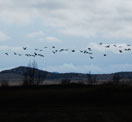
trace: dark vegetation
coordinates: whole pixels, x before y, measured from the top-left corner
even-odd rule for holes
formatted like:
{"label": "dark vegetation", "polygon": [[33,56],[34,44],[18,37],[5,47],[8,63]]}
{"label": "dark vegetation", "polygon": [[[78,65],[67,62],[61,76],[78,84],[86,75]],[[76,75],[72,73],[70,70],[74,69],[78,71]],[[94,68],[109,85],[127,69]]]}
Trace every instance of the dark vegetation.
{"label": "dark vegetation", "polygon": [[[98,84],[98,75],[93,75],[90,73],[83,75],[86,77],[82,80],[85,81],[85,85],[80,78],[78,83],[72,82],[73,77],[77,78],[82,76],[82,74],[71,73],[65,74],[57,74],[59,73],[53,74],[59,77],[62,76],[60,85],[42,85],[46,78],[52,75],[45,72],[37,69],[37,65],[35,61],[29,63],[28,68],[14,69],[10,73],[15,72],[24,76],[23,79],[23,84],[20,86],[10,86],[8,81],[4,79],[1,83],[0,92],[0,122],[132,122],[132,91],[131,78],[129,74],[129,79],[127,74],[126,77],[122,77],[121,73],[115,73],[111,75],[107,80],[108,81],[101,84]],[[11,71],[4,71],[9,73]],[[125,82],[126,79],[130,81]]]}
{"label": "dark vegetation", "polygon": [[58,85],[40,86],[36,85],[32,86],[2,87],[0,89],[0,122],[101,122],[131,122],[132,120],[132,86],[124,85],[113,85],[109,84],[101,85],[94,85],[72,84],[68,84],[64,85]]}
{"label": "dark vegetation", "polygon": [[4,80],[1,82],[1,87],[8,87],[9,85],[8,81]]}

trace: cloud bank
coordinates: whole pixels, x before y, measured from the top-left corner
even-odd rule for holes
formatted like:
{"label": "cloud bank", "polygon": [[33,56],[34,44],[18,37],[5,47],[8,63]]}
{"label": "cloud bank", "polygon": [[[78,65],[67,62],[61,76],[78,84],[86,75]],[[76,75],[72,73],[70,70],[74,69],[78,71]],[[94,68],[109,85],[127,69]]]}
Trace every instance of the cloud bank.
{"label": "cloud bank", "polygon": [[106,38],[124,38],[131,39],[132,37],[132,33],[131,35],[132,29],[131,27],[132,23],[132,1],[130,0],[99,0],[101,1],[95,0],[74,0],[70,1],[60,0],[27,0],[20,1],[14,0],[0,0],[0,21],[10,24],[25,25],[30,24],[37,19],[41,20],[44,26],[55,28],[57,32],[68,35],[77,36],[89,37],[100,36]]}

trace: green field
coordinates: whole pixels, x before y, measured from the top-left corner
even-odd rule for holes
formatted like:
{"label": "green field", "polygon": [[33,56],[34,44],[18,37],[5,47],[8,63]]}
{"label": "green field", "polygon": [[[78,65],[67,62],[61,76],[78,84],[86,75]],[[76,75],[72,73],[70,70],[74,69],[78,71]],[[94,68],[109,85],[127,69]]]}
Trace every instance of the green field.
{"label": "green field", "polygon": [[128,86],[110,86],[106,85],[96,86],[73,85],[65,86],[57,85],[59,86],[50,86],[18,87],[14,87],[0,88],[0,122],[131,122],[132,120],[132,87]]}

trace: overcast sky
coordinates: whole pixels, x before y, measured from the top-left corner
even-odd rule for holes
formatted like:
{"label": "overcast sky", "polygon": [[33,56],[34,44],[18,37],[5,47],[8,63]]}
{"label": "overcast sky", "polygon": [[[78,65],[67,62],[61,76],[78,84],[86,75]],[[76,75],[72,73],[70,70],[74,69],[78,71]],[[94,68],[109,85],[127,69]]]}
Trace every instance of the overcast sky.
{"label": "overcast sky", "polygon": [[[122,46],[123,49],[127,48],[127,44],[132,44],[132,0],[67,0],[4,0],[0,0],[0,54],[1,58],[0,69],[1,70],[12,68],[18,66],[26,66],[31,60],[35,59],[40,69],[56,72],[76,72],[89,73],[87,72],[96,73],[108,73],[122,71],[132,71],[132,51],[120,53],[118,52],[117,48],[112,47],[109,49],[104,48],[107,44]],[[38,48],[43,50],[42,52],[38,52],[45,56],[44,58],[40,57],[32,58],[34,57],[27,57],[23,54],[28,53],[34,53],[34,48]],[[69,52],[63,52],[55,54],[52,54],[52,46],[56,46],[56,49],[66,48],[70,49],[74,49],[77,51],[75,53]],[[94,54],[93,55],[94,59],[90,59],[88,55],[83,55],[78,51],[86,49],[89,47],[93,48],[92,49]],[[24,55],[20,56],[14,56],[14,52]],[[105,45],[103,46],[98,45],[101,41]],[[23,50],[22,47],[27,47],[26,51]],[[44,49],[45,45],[49,48]],[[10,54],[7,57],[6,52]],[[106,57],[102,56],[107,53]]]}

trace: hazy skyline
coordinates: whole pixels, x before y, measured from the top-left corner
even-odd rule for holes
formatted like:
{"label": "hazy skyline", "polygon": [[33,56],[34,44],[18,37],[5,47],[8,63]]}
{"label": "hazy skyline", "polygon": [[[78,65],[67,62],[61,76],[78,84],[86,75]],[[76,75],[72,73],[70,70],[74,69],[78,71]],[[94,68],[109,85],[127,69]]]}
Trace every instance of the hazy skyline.
{"label": "hazy skyline", "polygon": [[[108,44],[122,46],[124,50],[127,44],[132,44],[132,13],[132,1],[128,0],[99,0],[68,0],[70,1],[62,0],[25,0],[21,1],[15,0],[0,0],[0,51],[1,61],[0,70],[12,68],[18,66],[26,66],[33,58],[29,58],[23,55],[21,56],[14,56],[13,53],[16,52],[23,54],[27,53],[21,47],[27,47],[27,52],[34,52],[34,48],[37,48],[45,50],[41,52],[46,58],[36,57],[35,59],[40,69],[56,72],[76,72],[89,73],[87,72],[96,73],[106,73],[122,71],[132,71],[132,51],[128,52],[124,52],[120,54],[117,49],[113,47],[109,49],[106,49],[98,44],[101,42],[108,46]],[[52,46],[55,46],[57,49],[66,48],[78,50],[74,53],[68,52],[67,53],[61,52],[63,53],[52,54]],[[83,50],[89,48],[87,47],[92,47],[94,54],[94,59],[91,60],[88,55],[83,55],[79,53],[79,50]],[[10,55],[4,55],[7,51]],[[48,49],[43,49],[47,45]],[[102,56],[106,53],[107,55],[106,57]]]}

